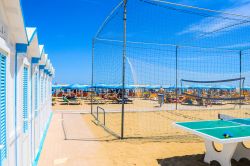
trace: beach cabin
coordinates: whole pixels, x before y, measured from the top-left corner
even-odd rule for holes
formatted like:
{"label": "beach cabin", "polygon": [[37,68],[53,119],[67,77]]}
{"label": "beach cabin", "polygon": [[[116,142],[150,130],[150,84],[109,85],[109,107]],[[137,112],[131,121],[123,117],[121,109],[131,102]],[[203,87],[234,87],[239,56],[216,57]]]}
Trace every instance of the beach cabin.
{"label": "beach cabin", "polygon": [[45,72],[45,67],[48,59],[48,55],[46,54],[42,54],[41,61],[40,59],[39,66],[39,72],[40,78],[39,76],[40,82],[40,102],[39,117],[40,121],[39,119],[40,126],[39,124],[40,129],[39,129],[40,131],[39,136],[40,134],[39,138],[41,138],[43,129],[44,129],[44,124],[43,126],[44,121],[45,117],[44,119],[45,112],[46,94],[45,96],[46,89],[45,91],[46,85],[45,87],[46,83],[45,81],[47,77],[47,76]]}
{"label": "beach cabin", "polygon": [[0,165],[7,166],[22,165],[20,166],[36,165],[37,160],[44,138],[46,129],[51,113],[51,89],[52,79],[55,72],[52,64],[44,50],[44,46],[39,45],[37,30],[38,29],[25,27],[21,6],[19,0],[1,0],[0,3]]}

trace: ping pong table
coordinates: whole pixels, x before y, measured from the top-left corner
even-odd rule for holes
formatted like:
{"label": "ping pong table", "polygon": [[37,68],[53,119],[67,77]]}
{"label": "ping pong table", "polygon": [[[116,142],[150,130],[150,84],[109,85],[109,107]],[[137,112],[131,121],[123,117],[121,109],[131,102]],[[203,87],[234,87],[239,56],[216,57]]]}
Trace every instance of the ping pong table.
{"label": "ping pong table", "polygon": [[[177,122],[173,124],[180,128],[188,131],[193,134],[197,135],[203,138],[205,142],[206,153],[203,161],[210,164],[213,160],[219,162],[221,166],[231,166],[231,159],[238,161],[243,158],[250,159],[250,150],[243,143],[243,141],[250,141],[250,119],[225,118],[225,119],[220,118],[221,115],[219,115],[219,120],[200,121],[184,122]],[[223,150],[221,151],[216,150],[215,145],[214,147],[214,142],[223,144]]]}

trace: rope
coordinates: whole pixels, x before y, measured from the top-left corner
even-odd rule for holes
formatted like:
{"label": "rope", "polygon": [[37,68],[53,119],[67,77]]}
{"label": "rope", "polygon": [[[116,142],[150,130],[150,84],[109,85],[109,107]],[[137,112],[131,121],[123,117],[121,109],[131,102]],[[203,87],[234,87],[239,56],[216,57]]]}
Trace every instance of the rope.
{"label": "rope", "polygon": [[207,81],[201,81],[193,80],[189,80],[181,79],[181,82],[185,82],[196,83],[216,83],[225,82],[229,82],[241,80],[245,80],[245,77],[241,77],[241,78],[230,79],[222,80]]}
{"label": "rope", "polygon": [[217,98],[207,97],[192,95],[193,94],[182,93],[182,95],[184,95],[197,98],[200,99],[215,100],[224,100],[228,101],[233,100],[244,100],[245,98],[245,96],[241,97],[233,98]]}

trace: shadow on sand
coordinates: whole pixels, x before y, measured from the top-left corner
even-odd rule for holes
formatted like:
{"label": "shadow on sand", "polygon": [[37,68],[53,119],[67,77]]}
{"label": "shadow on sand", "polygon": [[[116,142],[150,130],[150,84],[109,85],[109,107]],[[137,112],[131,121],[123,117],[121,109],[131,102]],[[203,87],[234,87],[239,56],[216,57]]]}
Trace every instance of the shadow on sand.
{"label": "shadow on sand", "polygon": [[[193,155],[181,156],[169,158],[161,159],[157,159],[158,164],[161,166],[208,166],[210,165],[203,162],[204,156],[204,154],[196,154],[198,155]],[[244,159],[242,159],[238,162],[237,162],[234,160],[230,161],[232,162],[232,166],[250,166],[250,160]],[[215,161],[210,163],[211,166],[220,166],[220,164]]]}

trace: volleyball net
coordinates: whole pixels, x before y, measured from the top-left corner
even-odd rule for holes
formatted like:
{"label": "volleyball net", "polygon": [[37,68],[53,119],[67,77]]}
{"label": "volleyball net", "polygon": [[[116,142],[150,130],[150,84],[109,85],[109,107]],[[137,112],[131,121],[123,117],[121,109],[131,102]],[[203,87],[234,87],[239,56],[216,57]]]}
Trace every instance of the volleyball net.
{"label": "volleyball net", "polygon": [[237,117],[248,117],[250,105],[250,78],[249,55],[250,43],[249,39],[250,31],[249,25],[250,17],[242,15],[236,11],[244,10],[244,5],[240,5],[234,9],[219,11],[201,8],[159,0],[127,0],[125,5],[122,0],[104,21],[93,39],[93,65],[92,82],[93,90],[92,111],[94,115],[99,105],[106,111],[106,126],[119,134],[123,133],[125,137],[138,137],[171,136],[181,134],[181,132],[173,129],[171,123],[177,121],[188,121],[193,120],[216,119],[219,112]]}

